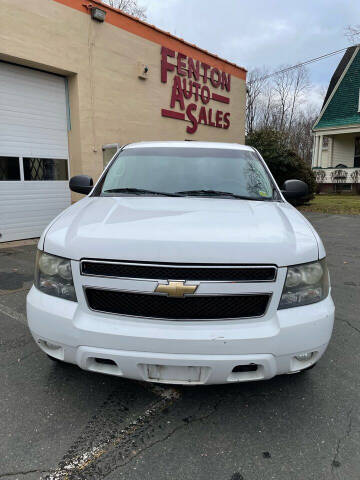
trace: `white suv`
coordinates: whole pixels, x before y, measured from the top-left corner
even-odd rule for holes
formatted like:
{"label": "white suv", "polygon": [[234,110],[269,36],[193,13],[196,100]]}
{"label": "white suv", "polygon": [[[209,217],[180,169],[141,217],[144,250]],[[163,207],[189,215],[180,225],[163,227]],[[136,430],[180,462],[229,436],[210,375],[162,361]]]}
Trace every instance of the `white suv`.
{"label": "white suv", "polygon": [[27,313],[30,330],[39,347],[52,358],[75,364],[86,370],[153,382],[187,384],[210,384],[268,379],[278,374],[288,374],[311,368],[325,352],[332,333],[334,314],[324,247],[314,228],[286,199],[306,195],[308,186],[297,180],[288,180],[281,192],[259,153],[250,147],[234,144],[191,142],[149,142],[127,145],[116,154],[94,187],[91,178],[84,175],[72,177],[69,188],[88,196],[63,212],[47,227],[38,244],[35,283],[27,298]]}

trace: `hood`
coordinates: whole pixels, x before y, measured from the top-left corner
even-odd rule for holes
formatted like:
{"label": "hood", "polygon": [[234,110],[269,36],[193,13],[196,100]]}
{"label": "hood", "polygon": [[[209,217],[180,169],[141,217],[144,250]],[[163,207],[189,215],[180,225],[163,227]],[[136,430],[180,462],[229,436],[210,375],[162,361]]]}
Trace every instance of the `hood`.
{"label": "hood", "polygon": [[316,260],[319,256],[319,248],[313,229],[303,216],[293,207],[287,203],[250,201],[230,199],[189,197],[87,197],[62,213],[50,226],[44,237],[44,250],[53,254],[77,260],[84,258],[153,262],[180,263],[255,264],[274,264],[278,266],[284,266]]}

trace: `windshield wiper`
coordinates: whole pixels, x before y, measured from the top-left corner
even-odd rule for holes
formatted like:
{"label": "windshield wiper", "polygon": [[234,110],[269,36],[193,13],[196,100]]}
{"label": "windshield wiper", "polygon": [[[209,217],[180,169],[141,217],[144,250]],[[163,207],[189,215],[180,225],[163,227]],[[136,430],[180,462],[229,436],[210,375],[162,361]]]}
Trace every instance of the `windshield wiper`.
{"label": "windshield wiper", "polygon": [[111,189],[103,191],[103,193],[119,193],[141,195],[151,194],[152,195],[157,195],[173,197],[178,197],[183,195],[177,193],[163,192],[149,190],[145,189],[133,188],[113,188],[115,189]]}
{"label": "windshield wiper", "polygon": [[261,201],[266,200],[270,200],[270,198],[257,198],[246,196],[238,195],[231,192],[227,192],[214,190],[207,190],[203,189],[205,190],[195,190],[183,191],[177,192],[178,194],[192,196],[210,196],[229,197],[237,199],[252,200],[259,200]]}

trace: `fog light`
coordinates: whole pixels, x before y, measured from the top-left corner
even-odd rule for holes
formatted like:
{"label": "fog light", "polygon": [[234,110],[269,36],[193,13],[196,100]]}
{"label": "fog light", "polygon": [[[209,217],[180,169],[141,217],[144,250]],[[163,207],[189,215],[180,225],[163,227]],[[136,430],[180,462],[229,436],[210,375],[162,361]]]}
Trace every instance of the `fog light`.
{"label": "fog light", "polygon": [[311,360],[311,359],[313,356],[313,352],[309,352],[307,353],[303,353],[295,356],[295,359],[301,362],[305,362]]}
{"label": "fog light", "polygon": [[61,348],[60,346],[56,345],[46,341],[43,341],[43,344],[47,349],[52,350],[57,350]]}

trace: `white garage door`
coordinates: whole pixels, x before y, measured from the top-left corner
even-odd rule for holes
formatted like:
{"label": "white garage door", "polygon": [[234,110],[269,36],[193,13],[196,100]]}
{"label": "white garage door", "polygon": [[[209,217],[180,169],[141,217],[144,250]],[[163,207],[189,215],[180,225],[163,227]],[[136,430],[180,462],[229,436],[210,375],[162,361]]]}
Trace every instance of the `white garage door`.
{"label": "white garage door", "polygon": [[69,169],[68,164],[67,109],[65,79],[58,76],[6,63],[0,61],[0,242],[29,238],[38,237],[49,222],[65,208],[70,205],[70,192],[68,186]]}

